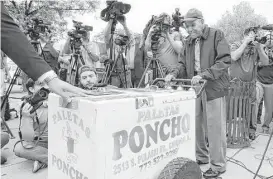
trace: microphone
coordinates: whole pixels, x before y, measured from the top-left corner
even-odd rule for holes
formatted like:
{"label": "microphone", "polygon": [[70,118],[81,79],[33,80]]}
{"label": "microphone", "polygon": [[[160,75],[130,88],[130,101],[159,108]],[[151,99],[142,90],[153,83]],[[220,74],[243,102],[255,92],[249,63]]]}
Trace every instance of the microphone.
{"label": "microphone", "polygon": [[273,24],[269,24],[265,26],[260,27],[264,30],[273,30]]}

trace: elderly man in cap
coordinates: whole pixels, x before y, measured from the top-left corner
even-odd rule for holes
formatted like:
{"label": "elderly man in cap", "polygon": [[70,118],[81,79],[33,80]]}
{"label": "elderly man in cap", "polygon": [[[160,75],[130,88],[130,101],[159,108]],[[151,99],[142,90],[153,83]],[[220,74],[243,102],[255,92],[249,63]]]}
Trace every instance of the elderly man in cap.
{"label": "elderly man in cap", "polygon": [[[126,21],[126,19],[124,15],[116,19],[111,14],[111,19],[109,20],[104,33],[105,40],[107,52],[109,57],[111,58],[109,61],[113,63],[116,59],[118,61],[117,62],[113,72],[110,79],[110,84],[116,86],[120,88],[128,88],[132,87],[131,76],[131,70],[134,69],[135,44],[135,40],[133,35],[128,28]],[[124,37],[128,39],[125,46],[121,46],[116,43],[120,39],[124,38]],[[115,29],[116,25],[118,21],[122,26],[125,32],[125,33],[120,29]],[[119,52],[122,52],[121,55],[119,55]],[[113,33],[113,36],[110,35]]]}
{"label": "elderly man in cap", "polygon": [[226,150],[227,146],[226,139],[226,116],[225,97],[228,93],[229,80],[228,77],[228,69],[231,63],[231,59],[229,46],[224,36],[224,33],[217,29],[211,28],[204,24],[203,13],[196,9],[190,9],[185,16],[185,27],[189,35],[186,40],[186,43],[183,51],[182,58],[180,62],[181,66],[168,75],[165,80],[169,81],[178,75],[179,71],[186,74],[187,78],[192,78],[192,84],[199,84],[200,80],[207,80],[207,84],[201,98],[196,99],[196,158],[199,165],[210,163],[210,168],[203,174],[205,178],[214,178],[225,172],[226,168]]}

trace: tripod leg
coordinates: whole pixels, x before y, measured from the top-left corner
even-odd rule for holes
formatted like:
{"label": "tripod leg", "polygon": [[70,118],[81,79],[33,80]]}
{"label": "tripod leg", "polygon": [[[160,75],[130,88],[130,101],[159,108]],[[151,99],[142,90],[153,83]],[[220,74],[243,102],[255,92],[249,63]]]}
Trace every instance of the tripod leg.
{"label": "tripod leg", "polygon": [[106,79],[106,84],[108,84],[110,77],[111,79],[112,73],[113,72],[115,67],[117,63],[117,59],[115,59],[114,64],[113,62],[112,68],[109,69],[111,69]]}
{"label": "tripod leg", "polygon": [[71,69],[70,78],[70,84],[75,85],[75,82],[76,74],[75,74],[77,70],[78,65],[77,60],[75,57],[73,60],[72,58],[72,62],[73,64]]}
{"label": "tripod leg", "polygon": [[140,88],[140,86],[142,83],[148,70],[152,60],[151,60],[149,61],[148,61],[147,65],[140,80],[138,85],[137,88]]}
{"label": "tripod leg", "polygon": [[163,78],[165,77],[161,64],[157,61],[156,60],[157,66],[158,68],[162,79]]}

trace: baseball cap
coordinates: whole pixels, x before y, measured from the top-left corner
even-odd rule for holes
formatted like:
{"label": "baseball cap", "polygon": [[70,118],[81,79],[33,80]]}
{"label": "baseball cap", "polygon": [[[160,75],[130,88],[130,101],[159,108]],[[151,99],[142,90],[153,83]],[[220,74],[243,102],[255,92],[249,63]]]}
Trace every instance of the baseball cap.
{"label": "baseball cap", "polygon": [[193,8],[189,10],[184,17],[184,21],[193,21],[197,19],[203,19],[203,15],[201,11],[197,9]]}
{"label": "baseball cap", "polygon": [[92,67],[87,65],[82,65],[84,66],[80,67],[78,72],[80,76],[83,72],[90,71],[94,71],[96,74],[96,69]]}

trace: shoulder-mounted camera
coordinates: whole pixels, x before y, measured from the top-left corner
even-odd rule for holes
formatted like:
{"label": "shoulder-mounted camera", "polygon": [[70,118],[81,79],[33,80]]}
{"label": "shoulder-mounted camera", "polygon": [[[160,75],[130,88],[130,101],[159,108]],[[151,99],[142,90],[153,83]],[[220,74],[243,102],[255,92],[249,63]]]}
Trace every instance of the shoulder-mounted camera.
{"label": "shoulder-mounted camera", "polygon": [[175,29],[175,31],[179,31],[179,27],[180,27],[182,26],[184,22],[183,19],[184,21],[184,16],[181,16],[181,14],[179,8],[177,8],[176,7],[175,12],[176,13],[172,14],[172,21],[173,19],[172,23],[172,27],[176,28]]}
{"label": "shoulder-mounted camera", "polygon": [[46,32],[46,31],[50,33],[51,33],[51,30],[49,29],[49,25],[51,25],[51,23],[46,23],[41,19],[36,18],[32,18],[30,22],[27,22],[27,28],[25,32],[25,34],[28,34],[31,39],[34,40],[38,40],[40,36],[40,33],[42,33],[42,34]]}
{"label": "shoulder-mounted camera", "polygon": [[111,15],[112,15],[116,18],[118,18],[129,12],[131,8],[131,5],[129,4],[124,3],[116,1],[117,0],[114,0],[110,1],[106,1],[107,6],[106,8],[102,10],[100,15],[101,19],[107,22],[111,19]]}
{"label": "shoulder-mounted camera", "polygon": [[71,42],[73,46],[74,44],[75,49],[80,49],[80,47],[82,44],[81,38],[85,37],[86,36],[87,36],[89,31],[93,31],[93,27],[91,26],[85,25],[81,25],[84,23],[80,22],[77,22],[79,21],[72,20],[73,24],[73,26],[76,28],[73,30],[68,32],[68,34],[71,38]]}
{"label": "shoulder-mounted camera", "polygon": [[120,46],[124,46],[127,45],[128,41],[129,41],[129,37],[125,35],[118,35],[115,39],[115,44]]}

